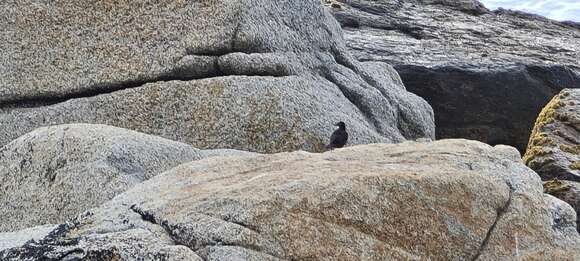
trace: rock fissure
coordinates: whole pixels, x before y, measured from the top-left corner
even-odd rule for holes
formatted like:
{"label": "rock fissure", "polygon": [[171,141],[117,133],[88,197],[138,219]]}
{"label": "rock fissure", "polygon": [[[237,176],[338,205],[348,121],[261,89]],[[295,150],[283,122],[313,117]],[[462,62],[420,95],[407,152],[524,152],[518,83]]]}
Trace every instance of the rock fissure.
{"label": "rock fissure", "polygon": [[[171,224],[166,220],[160,221],[151,213],[138,207],[135,203],[130,208],[130,210],[139,215],[145,221],[163,228],[172,240],[175,245],[185,246],[186,247],[194,252],[203,259],[206,260],[204,252],[204,249],[215,246],[222,247],[229,246],[242,248],[262,253],[281,259],[284,259],[272,253],[262,252],[265,250],[258,246],[249,244],[242,244],[227,242],[220,238],[212,238],[210,242],[191,245],[191,243],[182,242],[185,240],[197,242],[197,239],[193,238],[188,238],[184,239],[177,235],[176,235],[174,231],[184,231],[179,225]],[[219,218],[207,215],[208,217],[213,218],[242,227],[255,233],[259,233],[256,228],[254,228],[240,222],[235,222],[230,219],[224,218]],[[203,213],[198,214],[205,215]]]}
{"label": "rock fissure", "polygon": [[510,189],[508,199],[504,205],[500,208],[496,210],[496,217],[494,221],[490,227],[489,228],[484,239],[480,245],[477,251],[475,256],[472,259],[472,261],[478,260],[481,255],[488,245],[491,238],[495,230],[498,223],[508,210],[511,204],[513,196],[513,187],[508,183],[506,183]]}
{"label": "rock fissure", "polygon": [[23,99],[11,100],[0,103],[0,111],[8,112],[12,109],[25,108],[35,108],[53,105],[65,102],[69,100],[92,97],[104,94],[108,94],[123,90],[137,88],[149,83],[164,82],[178,80],[185,81],[194,80],[195,78],[190,77],[168,76],[163,76],[151,80],[133,81],[95,86],[84,91],[77,92],[64,95],[58,95],[51,97],[31,97]]}
{"label": "rock fissure", "polygon": [[[120,91],[131,89],[136,89],[144,86],[148,84],[160,83],[174,81],[189,81],[231,76],[267,76],[276,78],[290,76],[290,73],[282,73],[278,70],[275,74],[262,71],[238,73],[224,70],[219,63],[220,58],[233,52],[228,52],[217,55],[213,54],[208,56],[214,59],[211,70],[207,72],[193,72],[194,68],[190,65],[175,68],[169,73],[154,78],[141,80],[130,80],[116,83],[100,84],[87,88],[80,88],[84,91],[73,92],[61,95],[29,97],[19,99],[0,101],[0,112],[4,113],[9,112],[14,109],[23,109],[44,107],[62,103],[71,100],[85,98],[89,98],[101,95],[114,93]],[[266,53],[243,53],[247,55],[256,54],[268,54]]]}
{"label": "rock fissure", "polygon": [[188,245],[183,243],[176,237],[167,221],[158,221],[153,214],[147,211],[140,208],[135,204],[130,207],[130,210],[142,217],[142,220],[150,223],[157,226],[161,227],[165,232],[171,239],[173,244],[182,246],[186,247],[192,251],[195,252],[196,250]]}
{"label": "rock fissure", "polygon": [[143,220],[152,224],[156,225],[160,225],[152,214],[140,208],[135,204],[130,207],[130,210],[138,214],[141,218]]}

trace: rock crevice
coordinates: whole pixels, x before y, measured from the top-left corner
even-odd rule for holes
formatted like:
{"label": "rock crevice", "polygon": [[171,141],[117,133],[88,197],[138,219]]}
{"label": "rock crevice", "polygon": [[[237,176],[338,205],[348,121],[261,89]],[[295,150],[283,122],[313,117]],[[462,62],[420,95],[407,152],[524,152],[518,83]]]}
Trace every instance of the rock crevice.
{"label": "rock crevice", "polygon": [[506,183],[510,188],[509,192],[509,196],[505,204],[500,208],[496,210],[496,216],[494,221],[491,225],[487,231],[486,235],[474,256],[471,260],[474,261],[478,260],[484,251],[486,251],[486,247],[488,246],[490,239],[492,235],[495,231],[497,225],[501,219],[506,213],[506,212],[510,210],[510,206],[512,202],[513,192],[514,189],[510,186],[509,185],[509,183]]}

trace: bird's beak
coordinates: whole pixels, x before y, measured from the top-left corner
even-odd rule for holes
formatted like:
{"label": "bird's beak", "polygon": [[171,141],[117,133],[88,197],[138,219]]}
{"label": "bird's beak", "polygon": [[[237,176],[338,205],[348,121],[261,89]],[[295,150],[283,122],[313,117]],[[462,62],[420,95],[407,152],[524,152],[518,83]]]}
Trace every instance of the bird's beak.
{"label": "bird's beak", "polygon": [[334,126],[339,126],[339,123],[335,123]]}

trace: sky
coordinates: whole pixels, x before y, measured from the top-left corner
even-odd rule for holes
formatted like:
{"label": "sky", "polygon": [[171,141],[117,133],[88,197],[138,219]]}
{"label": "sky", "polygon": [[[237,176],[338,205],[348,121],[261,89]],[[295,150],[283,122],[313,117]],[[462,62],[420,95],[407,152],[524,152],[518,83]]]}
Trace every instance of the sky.
{"label": "sky", "polygon": [[568,20],[580,22],[580,0],[478,0],[481,2],[488,8],[492,10],[501,7],[505,9],[511,9],[524,11],[541,15],[558,21]]}

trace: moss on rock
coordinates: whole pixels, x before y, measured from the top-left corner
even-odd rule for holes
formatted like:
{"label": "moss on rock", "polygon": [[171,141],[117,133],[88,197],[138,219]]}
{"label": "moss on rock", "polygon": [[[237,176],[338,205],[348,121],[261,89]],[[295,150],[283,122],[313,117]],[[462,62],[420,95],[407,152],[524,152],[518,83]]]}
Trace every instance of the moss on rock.
{"label": "moss on rock", "polygon": [[580,170],[580,161],[577,161],[575,162],[570,165],[570,169],[575,170]]}
{"label": "moss on rock", "polygon": [[580,146],[578,137],[580,137],[580,129],[578,128],[577,119],[580,115],[580,107],[576,101],[580,99],[580,91],[570,89],[566,89],[552,99],[541,112],[538,117],[530,138],[527,150],[523,157],[524,163],[529,167],[535,170],[545,180],[557,178],[576,181],[580,180],[580,163],[579,159],[580,151]]}
{"label": "moss on rock", "polygon": [[563,192],[568,191],[571,187],[571,185],[563,183],[563,182],[557,179],[552,179],[554,180],[547,181],[543,183],[544,191],[544,193],[547,193],[552,195]]}
{"label": "moss on rock", "polygon": [[574,155],[580,155],[580,145],[572,145],[562,144],[559,146],[562,151],[573,154]]}

